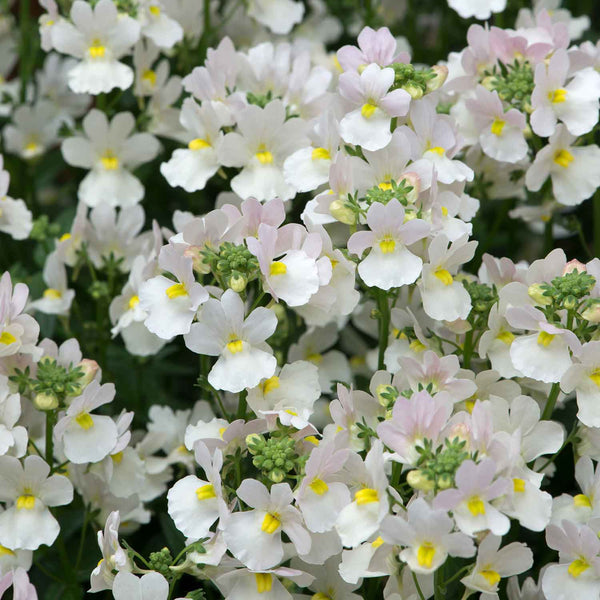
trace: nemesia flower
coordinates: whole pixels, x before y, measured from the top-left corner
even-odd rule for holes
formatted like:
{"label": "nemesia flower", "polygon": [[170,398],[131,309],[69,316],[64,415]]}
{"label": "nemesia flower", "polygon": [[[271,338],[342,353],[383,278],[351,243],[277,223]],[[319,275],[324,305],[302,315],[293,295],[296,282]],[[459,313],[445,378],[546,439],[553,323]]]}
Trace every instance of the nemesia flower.
{"label": "nemesia flower", "polygon": [[340,76],[339,85],[340,94],[354,109],[346,114],[340,122],[340,134],[344,141],[351,144],[359,145],[367,150],[374,151],[385,147],[392,139],[390,128],[392,118],[407,115],[411,98],[407,91],[402,89],[390,90],[395,78],[393,69],[389,68],[381,69],[377,64],[370,64],[359,74],[354,71],[346,71]]}
{"label": "nemesia flower", "polygon": [[126,15],[119,15],[116,7],[112,0],[100,0],[94,7],[81,0],[75,0],[71,8],[70,15],[72,24],[63,18],[51,26],[51,37],[53,46],[58,51],[75,57],[81,61],[68,72],[69,86],[74,92],[96,94],[110,92],[113,88],[127,89],[133,82],[133,70],[119,60],[129,51],[140,36],[140,23]]}
{"label": "nemesia flower", "polygon": [[370,254],[358,265],[358,273],[367,285],[386,290],[415,282],[420,275],[423,263],[421,259],[406,248],[428,235],[429,225],[421,219],[413,219],[405,222],[405,208],[394,198],[387,204],[373,203],[367,212],[367,221],[370,231],[362,231],[353,234],[348,241],[348,250],[360,257],[367,248],[371,248]]}
{"label": "nemesia flower", "polygon": [[283,559],[284,553],[281,537],[281,531],[288,536],[298,553],[305,554],[310,550],[310,536],[302,524],[302,518],[298,510],[291,506],[293,499],[292,491],[287,483],[274,484],[269,492],[265,486],[257,481],[246,478],[236,492],[239,498],[254,510],[231,513],[223,525],[223,534],[228,547],[234,556],[250,569],[256,571],[268,569],[275,566]]}
{"label": "nemesia flower", "polygon": [[448,5],[452,8],[464,19],[474,17],[480,20],[489,19],[493,13],[502,12],[506,6],[506,0],[448,0]]}
{"label": "nemesia flower", "polygon": [[483,597],[497,598],[498,584],[502,578],[511,576],[521,573],[530,569],[533,563],[533,555],[531,551],[525,544],[515,542],[499,549],[502,538],[489,533],[479,546],[476,565],[472,572],[460,580],[468,589],[481,592]]}
{"label": "nemesia flower", "polygon": [[375,30],[368,26],[363,28],[357,37],[357,46],[346,45],[339,49],[337,53],[337,58],[343,70],[358,70],[360,66],[373,63],[385,68],[395,62],[408,62],[408,55],[405,53],[397,53],[397,41],[386,26]]}
{"label": "nemesia flower", "polygon": [[136,122],[132,114],[127,112],[119,113],[109,122],[105,114],[97,109],[92,109],[83,120],[84,135],[67,138],[63,143],[61,149],[65,160],[68,164],[90,170],[78,188],[78,198],[92,208],[104,202],[112,206],[130,206],[140,201],[145,193],[141,182],[129,171],[154,158],[159,150],[159,144],[155,137],[147,133],[138,133],[130,135]]}
{"label": "nemesia flower", "polygon": [[61,475],[49,475],[51,469],[41,457],[30,454],[22,463],[16,458],[8,456],[0,456],[0,499],[8,504],[8,508],[0,514],[0,544],[6,548],[36,550],[41,544],[52,545],[59,533],[60,528],[58,522],[47,507],[60,506],[71,503],[73,496],[73,486],[67,478]]}
{"label": "nemesia flower", "polygon": [[466,534],[472,536],[477,532],[489,529],[494,535],[501,536],[508,532],[510,525],[509,519],[495,508],[489,501],[502,495],[508,486],[508,480],[500,478],[495,480],[496,465],[493,460],[487,458],[477,464],[470,460],[464,461],[456,472],[456,489],[449,489],[441,491],[435,498],[433,504],[434,508],[443,508],[447,510],[452,510],[453,516],[459,529]]}
{"label": "nemesia flower", "polygon": [[43,274],[45,283],[48,286],[44,292],[42,298],[31,303],[30,307],[47,314],[67,315],[69,311],[71,304],[75,296],[75,291],[67,288],[67,275],[65,266],[61,256],[60,249],[47,256]]}
{"label": "nemesia flower", "polygon": [[91,462],[99,462],[112,450],[117,441],[117,426],[111,417],[103,415],[91,414],[93,410],[112,401],[115,393],[114,384],[101,385],[94,380],[84,390],[81,396],[74,398],[68,408],[65,415],[56,425],[54,430],[56,439],[62,440],[65,456],[72,462],[76,464]]}
{"label": "nemesia flower", "polygon": [[16,200],[8,196],[10,177],[9,172],[3,169],[3,156],[0,154],[0,231],[8,234],[16,240],[26,239],[31,231],[32,227],[32,214],[27,208],[24,201],[20,199]]}
{"label": "nemesia flower", "polygon": [[569,68],[569,58],[566,50],[558,49],[552,56],[547,66],[543,63],[536,66],[535,73],[535,86],[531,98],[533,111],[531,115],[531,126],[535,134],[545,137],[551,136],[555,131],[557,120],[563,121],[570,134],[578,136],[589,132],[598,120],[598,115],[600,92],[600,74],[590,68],[578,71],[570,82],[566,84]]}
{"label": "nemesia flower", "polygon": [[9,393],[8,380],[6,376],[0,374],[0,456],[9,453],[14,456],[19,457],[23,456],[26,451],[28,439],[27,430],[22,425],[16,425],[21,415],[21,402],[19,394]]}
{"label": "nemesia flower", "polygon": [[211,457],[206,445],[199,441],[194,444],[195,461],[202,467],[208,480],[203,480],[193,475],[180,479],[169,491],[167,496],[169,513],[178,528],[187,538],[200,539],[206,536],[211,526],[217,519],[226,517],[227,509],[222,493],[220,472],[223,462],[222,452],[218,448]]}
{"label": "nemesia flower", "polygon": [[243,303],[239,295],[229,288],[222,296],[220,301],[212,298],[207,301],[202,310],[199,321],[191,326],[190,332],[185,336],[186,346],[194,352],[219,357],[208,375],[208,381],[214,388],[237,392],[245,388],[255,387],[263,379],[273,377],[276,366],[276,360],[265,340],[274,333],[277,323],[277,319],[274,313],[268,309],[260,307],[255,309],[246,317]]}
{"label": "nemesia flower", "polygon": [[115,577],[112,589],[114,600],[167,600],[169,593],[169,585],[166,579],[159,572],[150,572],[138,577],[130,572],[120,571]]}
{"label": "nemesia flower", "polygon": [[452,520],[444,510],[433,510],[424,499],[418,498],[409,504],[407,512],[407,521],[399,517],[387,516],[382,524],[382,538],[389,543],[407,547],[399,553],[399,557],[402,561],[406,562],[414,573],[431,573],[444,563],[448,555],[464,557],[468,558],[475,554],[475,548],[471,539],[460,532],[451,533],[453,526]]}
{"label": "nemesia flower", "polygon": [[188,333],[197,310],[200,305],[208,300],[208,293],[202,285],[196,282],[193,272],[191,258],[184,256],[181,247],[171,244],[161,249],[158,260],[158,266],[176,277],[176,282],[162,275],[149,279],[140,286],[139,295],[139,301],[142,309],[148,312],[144,325],[153,333],[162,339],[168,339],[174,336]]}
{"label": "nemesia flower", "polygon": [[577,205],[591,196],[600,184],[600,177],[595,167],[600,157],[600,149],[597,145],[579,146],[574,145],[575,137],[571,135],[563,125],[558,125],[554,134],[550,137],[548,145],[540,150],[526,173],[526,184],[528,189],[532,191],[538,191],[550,175],[553,191],[556,198],[561,204],[569,206]]}
{"label": "nemesia flower", "polygon": [[288,34],[295,25],[301,21],[304,14],[304,5],[300,2],[291,0],[251,0],[248,9],[248,15],[267,27],[274,33],[279,34]]}
{"label": "nemesia flower", "polygon": [[171,48],[183,39],[183,29],[179,23],[165,12],[164,7],[159,0],[145,0],[140,7],[138,14],[138,19],[141,25],[141,35],[152,40],[152,42],[161,48]]}

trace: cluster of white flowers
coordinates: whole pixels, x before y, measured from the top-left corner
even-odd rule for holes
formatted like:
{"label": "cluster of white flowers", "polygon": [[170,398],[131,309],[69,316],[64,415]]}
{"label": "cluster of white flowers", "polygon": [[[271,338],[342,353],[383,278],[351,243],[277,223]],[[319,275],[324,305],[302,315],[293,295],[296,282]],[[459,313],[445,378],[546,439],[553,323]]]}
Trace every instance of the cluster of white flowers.
{"label": "cluster of white flowers", "polygon": [[[182,0],[74,0],[65,14],[53,0],[39,1],[46,11],[39,21],[44,66],[22,82],[0,81],[3,151],[22,168],[9,173],[0,154],[0,240],[41,239],[35,258],[41,270],[28,280],[17,270],[0,277],[0,595],[12,585],[15,598],[38,599],[28,575],[39,547],[56,545],[77,580],[88,526],[97,526],[101,559],[91,573],[89,592],[111,590],[115,600],[172,600],[179,591],[196,600],[208,594],[228,600],[324,600],[462,598],[529,600],[599,599],[600,589],[600,258],[570,261],[560,247],[528,264],[484,253],[476,275],[467,266],[478,250],[472,223],[482,203],[517,197],[512,215],[561,236],[557,217],[593,196],[600,186],[600,44],[571,45],[589,24],[548,0],[520,12],[515,29],[471,25],[465,49],[436,66],[414,65],[405,47],[386,27],[360,29],[356,42],[328,55],[324,47],[337,24],[320,3],[294,0],[251,0],[243,3]],[[134,416],[106,359],[106,345],[157,366],[171,349],[201,367],[185,409],[151,402]],[[40,218],[49,199],[39,190],[20,200],[8,196],[12,179],[25,191],[41,159],[52,151],[65,170],[72,207],[57,233]],[[130,545],[128,535],[149,527],[156,513],[182,547],[164,547],[144,556]],[[163,178],[161,191],[191,198],[165,224],[156,222],[147,173]],[[447,0],[460,17],[486,19],[505,8],[506,0]],[[76,505],[84,512],[79,551],[66,552],[59,533]],[[209,49],[211,19],[230,33]],[[222,189],[203,212],[196,191]],[[0,59],[0,73],[10,73],[16,61],[0,30],[10,60]],[[555,460],[570,466],[577,487],[559,476]],[[40,340],[49,318],[65,332]],[[196,66],[191,49],[204,47],[206,59]],[[88,331],[98,356],[84,356]],[[255,27],[250,44],[239,32]],[[102,367],[117,384],[103,382]],[[96,315],[81,317],[94,302]]]}

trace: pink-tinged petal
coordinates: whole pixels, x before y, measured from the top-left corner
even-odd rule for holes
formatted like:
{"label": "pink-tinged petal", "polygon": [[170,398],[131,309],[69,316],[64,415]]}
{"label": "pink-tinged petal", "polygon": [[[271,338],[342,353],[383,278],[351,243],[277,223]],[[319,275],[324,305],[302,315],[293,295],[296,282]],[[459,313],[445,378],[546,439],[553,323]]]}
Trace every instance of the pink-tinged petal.
{"label": "pink-tinged petal", "polygon": [[411,96],[403,89],[397,89],[387,94],[380,100],[379,104],[390,116],[394,117],[405,116],[408,112],[411,100]]}

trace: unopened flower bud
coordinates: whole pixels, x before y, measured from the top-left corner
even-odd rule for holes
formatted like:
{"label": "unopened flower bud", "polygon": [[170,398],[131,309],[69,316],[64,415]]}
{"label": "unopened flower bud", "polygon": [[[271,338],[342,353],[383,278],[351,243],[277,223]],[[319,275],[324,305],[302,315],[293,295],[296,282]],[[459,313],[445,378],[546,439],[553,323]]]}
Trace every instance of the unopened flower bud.
{"label": "unopened flower bud", "polygon": [[208,263],[204,262],[204,258],[201,252],[201,248],[198,246],[189,246],[183,253],[184,257],[192,259],[192,266],[194,271],[200,274],[206,274],[210,272],[210,266]]}
{"label": "unopened flower bud", "polygon": [[426,86],[428,93],[436,90],[440,88],[445,82],[448,76],[448,67],[444,65],[435,65],[430,68],[435,73],[435,77],[427,81]]}
{"label": "unopened flower bud", "polygon": [[438,487],[442,490],[447,489],[453,486],[453,480],[451,476],[447,473],[444,473],[438,477]]}
{"label": "unopened flower bud", "polygon": [[528,295],[535,301],[537,305],[542,306],[547,306],[552,304],[552,299],[544,294],[544,289],[541,284],[534,284],[528,287]]}
{"label": "unopened flower bud", "polygon": [[238,294],[244,291],[247,285],[247,278],[238,272],[234,272],[229,280],[229,287]]}
{"label": "unopened flower bud", "polygon": [[497,79],[493,76],[487,76],[489,77],[486,77],[481,81],[481,85],[485,88],[490,91],[493,91],[495,88],[495,79]]}
{"label": "unopened flower bud", "polygon": [[253,434],[249,434],[246,438],[246,444],[250,453],[254,455],[261,451],[265,443],[264,437],[259,434],[255,433]]}
{"label": "unopened flower bud", "polygon": [[410,83],[408,83],[401,87],[410,95],[412,99],[417,100],[423,97],[423,91],[421,87]]}
{"label": "unopened flower bud", "polygon": [[82,370],[83,375],[78,382],[81,388],[85,388],[89,383],[94,380],[99,370],[99,365],[95,360],[89,359],[83,359],[77,366]]}
{"label": "unopened flower bud", "polygon": [[379,384],[376,389],[376,396],[379,402],[382,406],[386,407],[398,397],[398,390],[393,386],[389,384]]}
{"label": "unopened flower bud", "polygon": [[600,301],[593,299],[595,300],[590,301],[589,305],[582,311],[581,316],[582,318],[591,323],[600,323]]}
{"label": "unopened flower bud", "polygon": [[354,225],[356,221],[355,215],[351,208],[343,201],[338,199],[333,201],[330,205],[329,209],[331,214],[334,218],[342,223],[349,225]]}
{"label": "unopened flower bud", "polygon": [[434,487],[434,482],[431,480],[418,469],[416,469],[409,472],[406,479],[408,484],[414,489],[425,491],[431,491]]}
{"label": "unopened flower bud", "polygon": [[576,308],[578,304],[577,300],[574,296],[570,295],[564,299],[563,304],[564,308],[568,310],[572,310]]}
{"label": "unopened flower bud", "polygon": [[587,272],[586,266],[582,263],[576,259],[574,259],[568,262],[567,262],[563,270],[562,276],[572,272],[583,273]]}
{"label": "unopened flower bud", "polygon": [[50,411],[58,408],[58,399],[53,393],[41,392],[36,394],[33,400],[34,405],[37,410],[44,411]]}
{"label": "unopened flower bud", "polygon": [[416,202],[418,198],[419,194],[421,190],[421,180],[418,174],[413,172],[403,173],[402,177],[408,186],[411,186],[413,189],[408,192],[405,197],[407,201],[412,204]]}
{"label": "unopened flower bud", "polygon": [[275,483],[281,483],[285,477],[285,473],[282,469],[276,468],[269,472],[269,479]]}

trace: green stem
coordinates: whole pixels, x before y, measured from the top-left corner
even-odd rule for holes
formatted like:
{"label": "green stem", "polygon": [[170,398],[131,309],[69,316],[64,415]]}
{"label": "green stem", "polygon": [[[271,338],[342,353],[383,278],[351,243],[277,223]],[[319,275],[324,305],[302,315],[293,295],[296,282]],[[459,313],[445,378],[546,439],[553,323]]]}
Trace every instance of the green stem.
{"label": "green stem", "polygon": [[560,383],[553,383],[552,387],[545,406],[541,419],[544,420],[550,420],[554,410],[558,396],[560,392]]}
{"label": "green stem", "polygon": [[465,338],[463,348],[463,368],[469,369],[473,350],[473,329],[471,329],[465,334]]}
{"label": "green stem", "polygon": [[390,311],[387,294],[384,290],[378,290],[377,295],[377,302],[379,314],[379,341],[378,364],[378,369],[382,371],[385,367],[384,355],[387,348],[389,334],[390,316]]}
{"label": "green stem", "polygon": [[420,600],[425,600],[425,597],[423,593],[417,578],[416,574],[413,572],[411,572],[416,589]]}
{"label": "green stem", "polygon": [[445,596],[445,589],[442,581],[443,577],[443,564],[434,572],[434,600],[444,600]]}
{"label": "green stem", "polygon": [[78,572],[83,553],[87,530],[89,522],[90,512],[88,505],[86,505],[85,510],[84,519],[80,536],[79,546],[75,566],[75,572]]}
{"label": "green stem", "polygon": [[31,52],[30,48],[31,40],[29,39],[30,19],[30,0],[20,0],[19,18],[20,24],[20,62],[19,66],[20,86],[20,102],[24,103],[26,99],[29,74],[29,61]]}
{"label": "green stem", "polygon": [[53,445],[53,428],[56,422],[56,415],[55,411],[47,411],[46,414],[45,449],[45,459],[52,470],[54,464]]}

